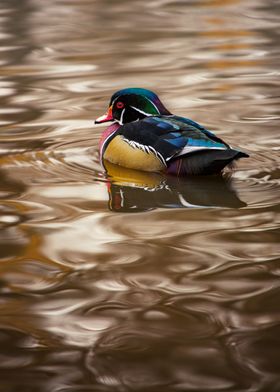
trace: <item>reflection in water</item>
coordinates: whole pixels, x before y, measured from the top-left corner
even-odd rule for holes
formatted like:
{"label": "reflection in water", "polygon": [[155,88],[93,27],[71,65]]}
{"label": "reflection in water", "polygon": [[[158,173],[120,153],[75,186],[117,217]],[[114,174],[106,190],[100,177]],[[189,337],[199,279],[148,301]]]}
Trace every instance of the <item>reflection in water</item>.
{"label": "reflection in water", "polygon": [[[205,0],[189,1],[151,0],[143,6],[143,1],[63,0],[1,0],[0,5],[0,199],[0,391],[11,392],[160,392],[190,391],[275,392],[279,390],[279,224],[277,220],[279,201],[279,72],[277,4],[272,0]],[[93,126],[93,120],[103,109],[112,93],[122,87],[140,85],[165,97],[169,109],[200,122],[230,143],[250,151],[250,159],[240,163],[229,182],[218,178],[180,179],[107,167],[107,175],[99,163],[97,145],[103,127]]]}
{"label": "reflection in water", "polygon": [[142,172],[128,169],[112,164],[107,161],[104,162],[109,180],[108,184],[109,200],[109,209],[116,212],[137,212],[149,210],[156,208],[185,208],[208,207],[216,207],[241,208],[247,205],[239,199],[232,186],[231,180],[221,176],[193,177],[182,178],[157,174]]}

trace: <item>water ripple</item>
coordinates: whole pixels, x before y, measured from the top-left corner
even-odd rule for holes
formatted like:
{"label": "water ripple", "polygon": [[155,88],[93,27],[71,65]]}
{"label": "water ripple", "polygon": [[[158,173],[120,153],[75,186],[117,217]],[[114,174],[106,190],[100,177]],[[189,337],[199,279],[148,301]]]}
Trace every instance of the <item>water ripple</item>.
{"label": "water ripple", "polygon": [[[0,390],[29,392],[142,391],[276,391],[279,383],[279,365],[277,347],[279,340],[279,225],[278,218],[279,192],[279,41],[276,16],[278,9],[275,2],[226,0],[192,1],[153,0],[143,6],[141,0],[104,3],[100,0],[30,1],[4,1],[0,5],[0,116],[0,200],[0,317]],[[157,92],[172,112],[197,120],[232,145],[249,152],[250,159],[240,161],[229,179],[179,179],[127,170],[111,165],[104,167],[99,163],[98,142],[103,126],[93,126],[93,120],[107,108],[109,96],[117,89],[140,84]]]}

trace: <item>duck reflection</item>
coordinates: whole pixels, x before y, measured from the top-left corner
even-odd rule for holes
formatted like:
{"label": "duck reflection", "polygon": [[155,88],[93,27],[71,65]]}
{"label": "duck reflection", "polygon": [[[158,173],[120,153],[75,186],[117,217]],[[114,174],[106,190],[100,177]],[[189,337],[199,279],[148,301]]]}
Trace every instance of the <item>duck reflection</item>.
{"label": "duck reflection", "polygon": [[232,180],[228,177],[216,176],[194,177],[188,177],[182,178],[164,175],[159,173],[150,173],[124,168],[104,160],[103,164],[106,170],[108,177],[109,209],[116,212],[140,212],[160,208],[186,208],[209,207],[215,207],[238,208],[245,207],[247,204],[240,200],[236,192],[233,187]]}

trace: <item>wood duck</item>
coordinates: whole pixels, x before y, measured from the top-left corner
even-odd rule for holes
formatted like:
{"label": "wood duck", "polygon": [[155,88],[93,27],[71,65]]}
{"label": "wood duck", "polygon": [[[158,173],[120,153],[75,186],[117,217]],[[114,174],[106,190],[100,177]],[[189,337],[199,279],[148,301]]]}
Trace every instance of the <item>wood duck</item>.
{"label": "wood duck", "polygon": [[114,122],[102,134],[99,146],[101,158],[113,163],[127,168],[151,172],[163,172],[179,176],[190,175],[205,175],[221,173],[225,167],[242,157],[248,157],[247,153],[231,148],[229,145],[199,124],[187,118],[174,115],[167,110],[156,94],[151,91],[140,88],[127,88],[116,92],[111,98],[107,113],[95,120],[96,124],[107,122]]}

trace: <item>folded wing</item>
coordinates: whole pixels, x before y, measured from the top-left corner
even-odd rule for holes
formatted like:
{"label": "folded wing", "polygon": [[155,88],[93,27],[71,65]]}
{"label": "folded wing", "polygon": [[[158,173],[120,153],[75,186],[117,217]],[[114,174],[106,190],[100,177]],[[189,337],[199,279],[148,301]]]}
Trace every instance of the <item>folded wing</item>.
{"label": "folded wing", "polygon": [[156,117],[148,117],[140,121],[126,124],[122,126],[119,132],[123,139],[132,146],[156,155],[167,164],[168,161],[175,159],[200,150],[225,150],[230,148],[227,144],[210,132],[198,124],[188,119],[177,116],[160,116]]}

